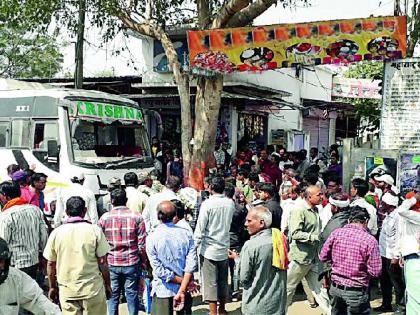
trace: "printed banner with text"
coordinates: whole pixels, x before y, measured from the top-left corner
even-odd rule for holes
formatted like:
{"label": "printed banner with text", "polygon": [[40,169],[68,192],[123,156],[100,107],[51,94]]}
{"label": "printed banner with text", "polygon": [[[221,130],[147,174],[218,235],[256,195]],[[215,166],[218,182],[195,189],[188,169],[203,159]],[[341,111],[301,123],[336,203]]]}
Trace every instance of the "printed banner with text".
{"label": "printed banner with text", "polygon": [[291,67],[297,64],[311,65],[330,64],[343,64],[365,60],[387,60],[405,57],[407,45],[406,40],[407,25],[405,16],[388,16],[362,19],[342,20],[315,22],[296,24],[288,24],[254,27],[193,31],[188,31],[188,38],[190,65],[193,73],[205,75],[224,74],[236,71],[260,71],[285,67]]}
{"label": "printed banner with text", "polygon": [[332,96],[337,97],[343,97],[365,99],[382,99],[382,96],[379,92],[380,88],[379,84],[382,80],[361,79],[357,79],[337,77],[333,77],[332,90]]}

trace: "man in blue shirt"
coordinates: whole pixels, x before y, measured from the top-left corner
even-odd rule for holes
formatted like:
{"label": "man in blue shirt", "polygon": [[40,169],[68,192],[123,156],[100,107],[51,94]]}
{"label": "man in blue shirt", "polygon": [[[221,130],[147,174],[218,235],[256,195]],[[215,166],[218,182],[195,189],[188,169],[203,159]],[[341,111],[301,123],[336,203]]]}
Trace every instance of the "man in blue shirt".
{"label": "man in blue shirt", "polygon": [[174,224],[173,220],[176,215],[176,209],[173,203],[169,201],[163,201],[157,206],[158,217],[162,224],[158,225],[154,231],[149,235],[146,245],[146,251],[153,270],[152,294],[152,314],[166,315],[172,315],[174,310],[179,314],[186,314],[184,306],[186,289],[192,280],[193,272],[197,271],[197,258],[192,233],[185,229]]}

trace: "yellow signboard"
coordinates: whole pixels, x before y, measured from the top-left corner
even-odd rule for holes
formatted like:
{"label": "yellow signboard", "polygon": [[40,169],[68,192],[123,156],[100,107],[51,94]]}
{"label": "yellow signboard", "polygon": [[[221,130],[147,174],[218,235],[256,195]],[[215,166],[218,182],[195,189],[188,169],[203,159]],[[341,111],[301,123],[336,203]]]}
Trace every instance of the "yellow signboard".
{"label": "yellow signboard", "polygon": [[406,54],[406,16],[389,16],[363,19],[341,20],[293,24],[272,25],[267,26],[195,31],[188,31],[188,38],[190,65],[193,73],[203,74],[228,73],[236,71],[260,71],[285,67],[290,67],[296,64],[316,65],[323,64],[343,64],[365,60],[378,60],[403,58]]}

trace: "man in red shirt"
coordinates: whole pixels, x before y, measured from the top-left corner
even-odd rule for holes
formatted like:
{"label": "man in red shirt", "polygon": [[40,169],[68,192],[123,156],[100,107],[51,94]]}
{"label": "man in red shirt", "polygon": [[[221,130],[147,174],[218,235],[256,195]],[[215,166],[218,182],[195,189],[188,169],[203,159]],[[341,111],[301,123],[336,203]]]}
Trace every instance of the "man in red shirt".
{"label": "man in red shirt", "polygon": [[279,167],[279,161],[275,162],[275,160],[274,159],[278,158],[277,156],[271,160],[268,155],[266,150],[262,150],[260,154],[260,158],[258,162],[261,172],[269,176],[270,178],[271,183],[277,187],[277,189],[280,185],[282,181],[282,173]]}

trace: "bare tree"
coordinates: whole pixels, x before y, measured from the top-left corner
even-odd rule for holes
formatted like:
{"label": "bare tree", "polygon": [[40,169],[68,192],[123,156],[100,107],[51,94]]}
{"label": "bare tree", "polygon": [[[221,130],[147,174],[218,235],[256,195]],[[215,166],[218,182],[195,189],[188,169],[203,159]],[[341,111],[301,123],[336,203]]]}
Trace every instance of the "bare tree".
{"label": "bare tree", "polygon": [[[118,10],[113,10],[114,14],[121,20],[124,26],[140,34],[149,36],[161,42],[165,52],[177,86],[181,105],[182,137],[182,149],[185,177],[189,180],[189,184],[196,188],[201,188],[203,175],[208,165],[212,163],[223,84],[223,75],[210,77],[200,76],[197,80],[197,90],[195,100],[195,123],[192,127],[190,96],[190,75],[183,70],[172,42],[168,34],[166,26],[159,18],[167,15],[161,11],[157,12],[156,6],[148,11],[147,17],[140,13],[134,1],[123,7],[119,4]],[[228,0],[221,4],[213,0],[196,0],[195,6],[197,10],[195,16],[191,17],[200,29],[214,29],[228,27],[240,27],[250,25],[256,17],[260,15],[277,2],[277,0]],[[194,144],[192,147],[188,144],[193,137]],[[170,10],[162,5],[161,9]],[[143,3],[144,7],[147,7],[147,3]]]}
{"label": "bare tree", "polygon": [[409,34],[407,46],[407,56],[412,57],[414,53],[414,50],[419,41],[420,37],[420,5],[418,2],[418,0],[414,0],[411,15],[409,18]]}

